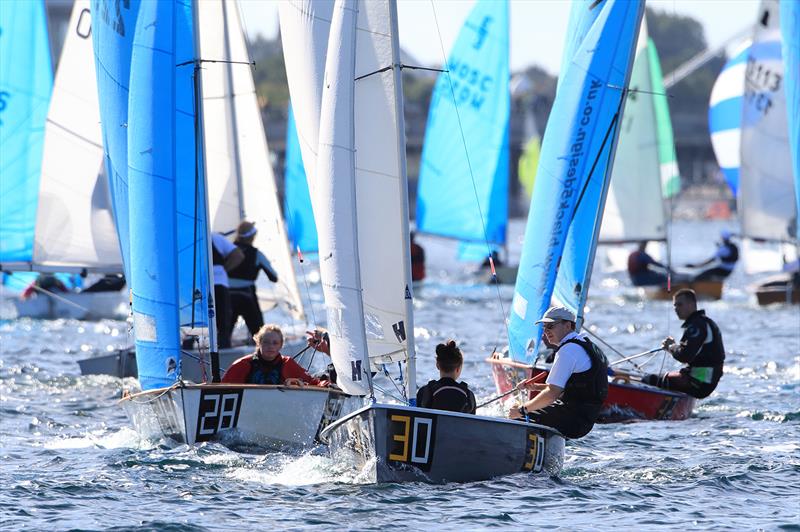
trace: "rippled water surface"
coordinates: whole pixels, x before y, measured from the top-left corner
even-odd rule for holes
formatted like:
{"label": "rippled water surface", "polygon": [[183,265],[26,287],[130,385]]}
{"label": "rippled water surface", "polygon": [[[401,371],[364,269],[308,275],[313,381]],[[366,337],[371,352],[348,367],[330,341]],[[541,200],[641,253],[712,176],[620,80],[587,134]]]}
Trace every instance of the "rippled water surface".
{"label": "rippled water surface", "polygon": [[[409,528],[476,529],[484,528],[639,529],[800,529],[800,308],[784,306],[758,307],[746,289],[757,277],[736,271],[721,301],[701,305],[721,327],[727,351],[725,374],[715,394],[699,403],[692,418],[682,422],[647,422],[596,426],[588,437],[567,443],[564,469],[558,477],[533,477],[523,474],[483,482],[437,486],[421,484],[366,485],[345,466],[322,455],[244,454],[211,443],[194,448],[140,440],[116,403],[123,388],[134,384],[107,377],[80,377],[76,359],[124,345],[129,341],[126,323],[21,320],[0,322],[0,521],[3,529],[152,529],[167,530],[295,527],[364,529]],[[423,239],[428,250],[430,279],[415,293],[419,381],[426,381],[436,373],[431,354],[436,343],[451,336],[461,340],[467,359],[462,376],[483,400],[495,392],[484,357],[503,342],[503,311],[507,314],[513,289],[455,284],[465,276],[452,258],[453,245]],[[669,302],[642,302],[621,273],[611,272],[597,261],[586,320],[592,331],[624,354],[655,348],[666,334],[681,334]],[[701,259],[710,251],[720,225],[684,221],[675,226],[673,254],[677,262]],[[321,317],[318,283],[309,288]],[[660,357],[648,367],[660,369]]]}

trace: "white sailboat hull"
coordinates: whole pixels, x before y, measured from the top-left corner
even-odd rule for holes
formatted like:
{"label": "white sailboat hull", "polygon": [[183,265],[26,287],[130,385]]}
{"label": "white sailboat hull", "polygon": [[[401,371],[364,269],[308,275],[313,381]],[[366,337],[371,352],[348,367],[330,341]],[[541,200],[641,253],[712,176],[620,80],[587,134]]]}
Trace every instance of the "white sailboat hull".
{"label": "white sailboat hull", "polygon": [[317,445],[319,432],[342,415],[349,413],[361,404],[361,400],[334,389],[310,386],[303,387],[205,384],[177,386],[150,390],[129,396],[120,401],[133,425],[142,437],[155,440],[165,438],[192,445],[206,441],[216,441],[235,446],[254,446],[283,451],[302,450]]}
{"label": "white sailboat hull", "polygon": [[331,424],[321,434],[321,440],[329,445],[331,456],[350,461],[362,476],[373,482],[395,482],[420,481],[433,483],[477,481],[522,472],[556,475],[561,471],[564,455],[564,437],[552,428],[523,422],[436,410],[385,404],[374,404],[360,409]]}
{"label": "white sailboat hull", "polygon": [[64,293],[56,296],[36,295],[27,299],[15,298],[11,299],[18,317],[27,317],[37,319],[68,319],[89,320],[112,319],[124,319],[128,312],[128,294],[126,290],[114,292]]}

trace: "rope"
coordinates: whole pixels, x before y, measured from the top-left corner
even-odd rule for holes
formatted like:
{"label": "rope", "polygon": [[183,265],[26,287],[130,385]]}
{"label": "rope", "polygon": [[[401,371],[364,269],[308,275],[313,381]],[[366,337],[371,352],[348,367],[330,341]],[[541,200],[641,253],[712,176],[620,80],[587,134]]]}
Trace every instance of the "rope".
{"label": "rope", "polygon": [[183,387],[183,381],[178,381],[172,385],[153,397],[143,400],[138,400],[133,398],[133,396],[130,396],[129,401],[136,404],[147,404],[152,403],[171,391],[178,388]]}

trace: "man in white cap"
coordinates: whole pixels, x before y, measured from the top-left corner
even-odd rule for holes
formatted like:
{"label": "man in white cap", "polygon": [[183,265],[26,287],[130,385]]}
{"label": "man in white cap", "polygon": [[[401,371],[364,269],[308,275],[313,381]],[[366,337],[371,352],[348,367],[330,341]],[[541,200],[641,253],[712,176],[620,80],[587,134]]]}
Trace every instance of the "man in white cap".
{"label": "man in white cap", "polygon": [[590,432],[599,414],[608,392],[607,361],[601,350],[586,338],[576,333],[576,316],[566,307],[550,307],[536,324],[544,323],[544,336],[548,343],[557,347],[553,364],[545,384],[538,384],[529,379],[520,383],[520,387],[540,391],[537,395],[521,405],[510,410],[509,418],[522,418],[530,422],[553,427],[569,438],[581,438]]}
{"label": "man in white cap", "polygon": [[721,241],[717,244],[717,248],[713,256],[701,263],[695,264],[686,264],[686,267],[693,268],[702,268],[708,266],[712,266],[700,272],[694,276],[693,281],[723,280],[732,273],[739,256],[739,252],[738,248],[731,240],[732,235],[729,230],[723,229],[720,234]]}

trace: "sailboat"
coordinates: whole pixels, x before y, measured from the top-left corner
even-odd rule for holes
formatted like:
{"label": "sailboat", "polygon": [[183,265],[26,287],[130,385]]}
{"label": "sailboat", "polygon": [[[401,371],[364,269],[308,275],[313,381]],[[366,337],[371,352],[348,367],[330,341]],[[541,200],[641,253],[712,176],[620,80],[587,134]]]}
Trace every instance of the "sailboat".
{"label": "sailboat", "polygon": [[[620,130],[625,127],[623,108],[631,97],[628,91],[643,5],[634,3],[606,1],[593,9],[582,3],[573,7],[556,98],[544,139],[533,194],[512,307],[509,329],[509,358],[490,358],[494,379],[500,393],[511,392],[518,382],[539,372],[536,366],[541,348],[542,326],[535,323],[554,300],[576,312],[578,331],[582,325],[593,263]],[[608,419],[622,415],[663,419],[682,419],[689,416],[694,400],[690,397],[646,386],[611,381],[602,416]]]}
{"label": "sailboat", "polygon": [[[230,70],[252,83],[244,45],[232,48],[233,40],[242,38],[240,17],[230,2],[208,0],[200,2],[146,2],[121,6],[118,12],[109,11],[106,3],[95,1],[96,22],[93,32],[107,168],[112,181],[116,219],[131,290],[138,378],[143,391],[123,398],[121,404],[139,433],[148,438],[168,437],[189,444],[211,440],[284,449],[313,447],[320,428],[347,411],[350,396],[332,388],[248,385],[188,384],[182,380],[182,330],[199,337],[201,347],[211,359],[210,382],[219,383],[220,371],[216,341],[210,237],[212,187],[208,174],[214,164],[213,151],[225,149],[229,144],[210,144],[208,127],[232,128],[231,119],[216,121],[220,116],[206,118],[204,91],[214,94],[220,78],[230,79]],[[205,36],[226,37],[219,48],[207,47]],[[255,97],[251,86],[237,105]],[[219,101],[220,106],[228,113],[230,101]]]}
{"label": "sailboat", "polygon": [[[6,49],[11,54],[5,64],[18,63],[22,52],[12,45],[11,41],[31,46],[24,53],[34,54],[26,65],[35,65],[28,75],[19,74],[9,88],[9,102],[18,111],[24,108],[19,91],[25,87],[25,78],[42,79],[41,95],[37,86],[30,95],[39,102],[28,118],[31,124],[37,120],[36,132],[26,147],[28,155],[23,155],[13,143],[23,140],[30,134],[26,128],[14,128],[14,116],[4,119],[10,137],[2,141],[9,165],[3,168],[0,268],[8,273],[16,271],[117,274],[123,272],[105,177],[102,170],[102,151],[96,90],[93,86],[94,72],[91,50],[89,0],[79,0],[74,5],[55,80],[44,83],[44,69],[50,69],[49,48],[44,14],[26,22],[21,19],[22,11],[38,12],[40,2],[10,2],[2,10],[10,16]],[[127,296],[123,291],[82,293],[70,292],[12,299],[19,317],[93,319],[123,317],[127,311]],[[12,32],[31,31],[28,22],[37,26],[38,44]],[[46,121],[39,115],[43,108],[46,113]]]}
{"label": "sailboat", "polygon": [[[769,242],[795,252],[795,257],[800,247],[798,240],[797,174],[796,161],[797,140],[791,138],[789,123],[798,121],[795,115],[797,102],[792,102],[794,109],[787,107],[787,90],[796,90],[797,63],[791,63],[792,45],[796,48],[798,36],[791,33],[791,25],[796,17],[797,6],[772,0],[764,0],[761,4],[747,58],[742,105],[741,141],[740,145],[741,161],[738,204],[742,236],[755,241]],[[775,300],[792,302],[793,298],[800,298],[789,274],[777,278],[764,279],[755,290],[760,303],[764,304]],[[784,9],[788,18],[783,38],[781,32]],[[782,47],[790,56],[782,60]]]}
{"label": "sailboat", "polygon": [[[440,73],[432,94],[423,147],[418,184],[416,211],[417,232],[460,240],[459,260],[481,262],[506,245],[508,225],[510,82],[509,61],[509,7],[507,1],[479,0],[472,9],[459,34],[447,61],[446,72]],[[499,282],[513,283],[516,273],[516,267],[498,265],[494,269]]]}

